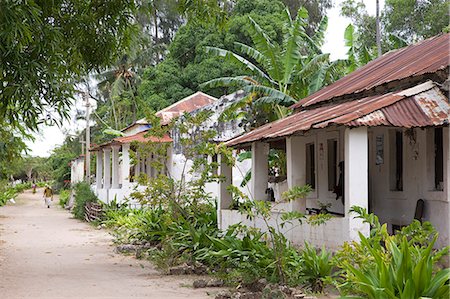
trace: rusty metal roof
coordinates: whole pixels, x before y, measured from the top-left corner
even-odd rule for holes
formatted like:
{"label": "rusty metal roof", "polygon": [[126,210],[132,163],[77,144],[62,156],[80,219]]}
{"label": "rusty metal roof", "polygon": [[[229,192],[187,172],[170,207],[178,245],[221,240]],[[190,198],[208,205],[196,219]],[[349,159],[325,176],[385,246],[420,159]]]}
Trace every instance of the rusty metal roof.
{"label": "rusty metal roof", "polygon": [[234,146],[260,140],[268,140],[288,136],[315,128],[324,128],[334,124],[352,127],[357,126],[377,126],[381,125],[403,127],[418,127],[448,125],[450,113],[450,105],[447,98],[432,81],[428,81],[412,88],[340,103],[333,103],[313,109],[299,111],[285,118],[268,124],[226,142],[227,146]]}
{"label": "rusty metal roof", "polygon": [[[168,124],[172,119],[179,116],[184,113],[188,113],[196,110],[212,103],[216,101],[216,98],[202,92],[197,92],[155,113],[161,120],[162,125]],[[122,132],[127,130],[136,125],[147,125],[149,124],[146,118],[142,118],[133,123],[121,130]]]}
{"label": "rusty metal roof", "polygon": [[212,103],[216,101],[217,99],[213,97],[202,92],[197,92],[192,95],[185,98],[157,112],[156,115],[161,118],[161,124],[167,124],[174,118],[179,116],[184,113],[188,113],[203,107]]}
{"label": "rusty metal roof", "polygon": [[143,131],[145,132],[141,132],[134,135],[115,138],[112,140],[117,143],[124,144],[130,143],[135,141],[144,143],[145,142],[153,142],[162,143],[173,142],[172,138],[167,135],[167,134],[162,137],[150,136],[144,136],[149,132],[147,131]]}
{"label": "rusty metal roof", "polygon": [[376,87],[387,83],[431,73],[448,68],[450,57],[450,49],[449,45],[450,33],[447,33],[431,38],[410,46],[397,50],[389,52],[353,72],[330,85],[303,99],[298,103],[293,105],[292,108],[297,108],[309,106],[336,98],[372,90]]}
{"label": "rusty metal roof", "polygon": [[162,137],[150,136],[145,136],[148,132],[149,131],[145,131],[129,136],[117,137],[110,141],[94,147],[89,150],[92,151],[96,151],[106,147],[108,147],[116,145],[126,144],[134,142],[138,142],[143,143],[147,142],[166,143],[171,142],[173,141],[171,137],[167,134]]}

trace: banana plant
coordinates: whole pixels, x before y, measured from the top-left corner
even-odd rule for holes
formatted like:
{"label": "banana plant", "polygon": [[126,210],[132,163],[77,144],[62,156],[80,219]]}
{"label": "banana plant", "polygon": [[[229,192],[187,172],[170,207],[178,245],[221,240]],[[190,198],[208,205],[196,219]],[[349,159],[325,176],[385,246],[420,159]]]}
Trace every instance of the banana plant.
{"label": "banana plant", "polygon": [[288,107],[304,97],[343,76],[341,62],[330,62],[329,54],[323,54],[320,49],[324,41],[324,35],[329,20],[324,16],[315,35],[311,37],[306,34],[306,28],[309,14],[305,8],[301,8],[298,12],[296,18],[292,19],[288,9],[285,10],[284,19],[285,33],[281,44],[275,43],[256,21],[249,17],[251,37],[254,45],[252,46],[236,42],[235,47],[241,54],[215,47],[206,47],[206,52],[226,59],[244,67],[247,73],[240,76],[216,78],[202,84],[202,86],[214,87],[229,86],[237,86],[247,92],[248,96],[240,101],[248,103],[250,98],[253,105],[269,105],[272,114],[267,121],[271,121],[286,116],[289,112],[280,107]]}

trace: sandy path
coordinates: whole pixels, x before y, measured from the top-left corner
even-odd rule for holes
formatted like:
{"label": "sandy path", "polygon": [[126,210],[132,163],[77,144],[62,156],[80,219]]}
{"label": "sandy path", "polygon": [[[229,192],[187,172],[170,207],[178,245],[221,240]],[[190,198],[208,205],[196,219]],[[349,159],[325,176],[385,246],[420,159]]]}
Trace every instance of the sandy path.
{"label": "sandy path", "polygon": [[212,294],[218,293],[217,289],[195,289],[190,288],[195,277],[160,275],[150,263],[114,253],[111,238],[106,232],[98,230],[86,224],[71,218],[71,214],[56,206],[56,200],[50,209],[44,207],[41,189],[35,196],[29,190],[19,196],[15,205],[10,204],[0,209],[0,299],[29,298],[171,298],[213,298]]}

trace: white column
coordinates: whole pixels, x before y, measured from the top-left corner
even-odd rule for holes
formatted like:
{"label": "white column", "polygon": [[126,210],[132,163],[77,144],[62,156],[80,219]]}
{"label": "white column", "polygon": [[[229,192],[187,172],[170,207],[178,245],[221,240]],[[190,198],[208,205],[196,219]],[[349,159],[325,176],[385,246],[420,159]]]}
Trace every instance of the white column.
{"label": "white column", "polygon": [[217,210],[218,225],[219,229],[222,229],[222,209],[229,209],[232,202],[232,195],[227,189],[232,183],[232,167],[226,164],[222,156],[223,155],[218,155],[218,162],[219,166],[218,173],[222,178],[219,184],[218,205],[217,203],[218,212]]}
{"label": "white column", "polygon": [[222,177],[220,182],[219,183],[219,200],[218,205],[219,209],[229,209],[230,206],[232,202],[232,196],[230,192],[226,189],[231,185],[232,185],[232,167],[226,164],[222,156],[220,154],[218,157],[219,168],[218,171],[220,176]]}
{"label": "white column", "polygon": [[252,194],[254,200],[267,200],[267,195],[265,192],[268,186],[268,162],[269,144],[260,142],[253,142],[252,145]]}
{"label": "white column", "polygon": [[117,145],[113,145],[112,148],[112,189],[118,189],[119,187],[119,149],[121,147]]}
{"label": "white column", "polygon": [[148,177],[148,178],[152,178],[152,166],[151,168],[152,158],[150,154],[144,161],[146,164],[146,173]]}
{"label": "white column", "polygon": [[130,180],[129,175],[130,177],[130,155],[129,157],[130,144],[123,144],[122,147],[122,162],[121,166],[122,178],[122,186],[126,186],[129,184]]}
{"label": "white column", "polygon": [[102,184],[103,176],[103,154],[101,150],[100,150],[96,152],[96,188],[98,189],[102,189],[103,183]]}
{"label": "white column", "polygon": [[[444,182],[446,182],[446,187],[444,186],[444,190],[446,188],[447,200],[449,203],[450,201],[450,127],[445,127],[447,128],[443,128],[443,142],[444,158],[444,162],[446,166],[446,168],[444,165]],[[449,211],[448,215],[450,215],[450,204],[447,206],[449,207]]]}
{"label": "white column", "polygon": [[140,165],[140,155],[137,151],[136,153],[135,162],[135,172],[134,176],[135,175],[134,181],[135,183],[137,179],[140,174],[141,170]]}
{"label": "white column", "polygon": [[367,236],[369,233],[369,225],[362,223],[362,220],[353,218],[355,215],[349,214],[349,211],[352,206],[359,206],[368,209],[368,138],[367,127],[352,128],[354,129],[346,128],[345,131],[345,166],[344,170],[345,174],[345,215],[349,222],[349,235],[351,240],[359,240],[358,232],[360,232]]}
{"label": "white column", "polygon": [[146,173],[146,162],[145,164],[146,158],[144,157],[140,157],[140,172],[142,173]]}
{"label": "white column", "polygon": [[111,149],[109,148],[104,148],[103,151],[104,156],[103,167],[103,180],[104,178],[103,184],[103,188],[106,189],[110,189],[111,185]]}
{"label": "white column", "polygon": [[[291,136],[286,139],[286,147],[287,169],[287,178],[288,188],[290,189],[297,186],[304,186],[306,183],[305,150],[305,145],[301,137],[297,136]],[[291,203],[291,209],[297,211],[304,213],[306,212],[306,199],[297,199]]]}
{"label": "white column", "polygon": [[166,174],[170,177],[172,174],[173,161],[172,157],[173,149],[173,145],[172,143],[168,146],[167,151],[167,155],[165,163],[165,168]]}

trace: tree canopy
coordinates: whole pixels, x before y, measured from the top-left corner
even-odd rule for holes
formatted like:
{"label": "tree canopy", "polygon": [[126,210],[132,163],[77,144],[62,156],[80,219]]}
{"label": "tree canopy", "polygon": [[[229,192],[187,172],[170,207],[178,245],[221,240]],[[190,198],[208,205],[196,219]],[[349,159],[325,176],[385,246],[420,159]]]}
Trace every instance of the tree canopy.
{"label": "tree canopy", "polygon": [[[386,0],[385,5],[381,10],[381,15],[380,19],[381,25],[382,51],[385,52],[434,36],[449,29],[448,1],[444,0],[433,0],[429,1],[421,0]],[[376,47],[376,33],[375,16],[369,15],[363,2],[359,0],[345,0],[341,6],[341,14],[351,19],[359,39],[364,46],[369,49]]]}
{"label": "tree canopy", "polygon": [[115,0],[109,1],[57,0],[53,1],[25,1],[6,0],[0,2],[0,82],[0,118],[14,126],[22,125],[31,129],[37,129],[37,125],[45,119],[50,112],[55,114],[52,118],[67,116],[74,91],[74,85],[81,77],[94,70],[109,64],[129,45],[130,37],[134,27],[132,26],[134,3],[130,1]]}

